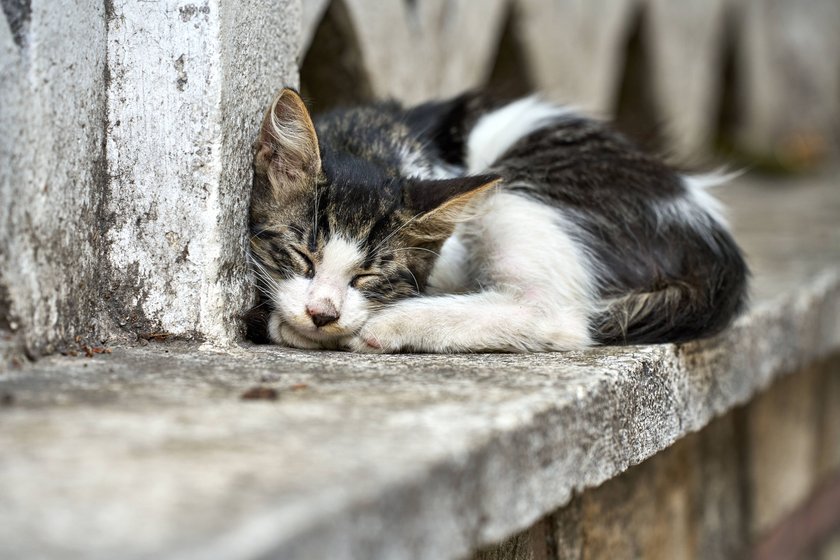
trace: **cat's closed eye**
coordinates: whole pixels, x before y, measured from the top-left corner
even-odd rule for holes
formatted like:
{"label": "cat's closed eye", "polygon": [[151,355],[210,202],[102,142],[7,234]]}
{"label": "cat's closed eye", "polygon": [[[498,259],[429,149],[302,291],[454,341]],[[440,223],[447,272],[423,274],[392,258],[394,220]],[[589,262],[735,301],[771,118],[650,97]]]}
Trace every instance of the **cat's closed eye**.
{"label": "cat's closed eye", "polygon": [[312,259],[307,255],[303,252],[295,247],[291,247],[294,253],[298,258],[299,263],[301,266],[305,276],[308,278],[313,278],[315,273],[315,268]]}
{"label": "cat's closed eye", "polygon": [[368,281],[372,280],[378,277],[379,275],[372,273],[364,273],[353,276],[350,282],[350,286],[354,288],[358,288],[359,286],[363,285]]}

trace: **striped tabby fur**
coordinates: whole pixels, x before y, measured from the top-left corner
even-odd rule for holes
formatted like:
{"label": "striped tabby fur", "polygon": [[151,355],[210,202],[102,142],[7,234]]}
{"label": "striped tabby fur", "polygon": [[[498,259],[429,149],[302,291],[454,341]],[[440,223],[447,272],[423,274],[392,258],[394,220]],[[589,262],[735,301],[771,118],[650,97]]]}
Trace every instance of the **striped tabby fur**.
{"label": "striped tabby fur", "polygon": [[258,143],[251,208],[252,260],[264,300],[261,306],[268,341],[303,348],[329,348],[371,352],[565,351],[600,344],[675,342],[712,335],[724,329],[745,306],[748,270],[707,187],[719,179],[680,175],[602,123],[532,97],[504,104],[479,93],[405,109],[394,102],[330,112],[313,121],[296,92],[286,89],[279,95],[266,115]]}

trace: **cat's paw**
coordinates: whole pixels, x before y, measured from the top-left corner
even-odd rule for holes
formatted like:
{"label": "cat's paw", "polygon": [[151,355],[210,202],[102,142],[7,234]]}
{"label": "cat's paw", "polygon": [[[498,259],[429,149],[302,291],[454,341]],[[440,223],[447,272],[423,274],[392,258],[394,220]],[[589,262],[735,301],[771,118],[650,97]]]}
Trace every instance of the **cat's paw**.
{"label": "cat's paw", "polygon": [[390,316],[388,312],[373,318],[364,325],[358,334],[351,338],[347,345],[351,351],[365,353],[396,353],[404,348],[400,334],[401,328],[398,317]]}
{"label": "cat's paw", "polygon": [[364,328],[360,333],[349,339],[346,343],[346,347],[352,352],[365,353],[385,353],[390,351],[383,346],[381,339],[375,336]]}
{"label": "cat's paw", "polygon": [[397,305],[379,312],[369,319],[357,334],[353,337],[348,345],[353,352],[360,352],[382,354],[401,352],[409,350],[416,351],[422,347],[423,337],[423,331],[417,328],[412,314],[406,312],[401,306]]}

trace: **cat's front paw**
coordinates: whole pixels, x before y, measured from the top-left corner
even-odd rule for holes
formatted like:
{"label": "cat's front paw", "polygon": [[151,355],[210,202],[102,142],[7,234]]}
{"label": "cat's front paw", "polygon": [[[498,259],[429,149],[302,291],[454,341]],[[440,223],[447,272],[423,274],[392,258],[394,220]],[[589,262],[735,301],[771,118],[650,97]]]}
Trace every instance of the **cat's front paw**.
{"label": "cat's front paw", "polygon": [[362,353],[382,353],[395,352],[400,349],[388,343],[387,338],[382,335],[377,335],[371,330],[364,328],[361,332],[347,341],[346,345],[350,351]]}
{"label": "cat's front paw", "polygon": [[379,316],[373,318],[366,323],[359,333],[350,339],[347,345],[351,351],[365,353],[393,353],[401,351],[404,346],[401,335],[402,327],[399,316],[390,316],[387,312]]}

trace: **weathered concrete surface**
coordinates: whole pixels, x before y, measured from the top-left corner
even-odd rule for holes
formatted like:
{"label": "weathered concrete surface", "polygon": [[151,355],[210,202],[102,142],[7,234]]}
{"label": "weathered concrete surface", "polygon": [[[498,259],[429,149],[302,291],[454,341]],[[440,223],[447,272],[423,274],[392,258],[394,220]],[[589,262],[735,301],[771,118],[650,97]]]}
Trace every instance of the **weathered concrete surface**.
{"label": "weathered concrete surface", "polygon": [[741,512],[739,485],[738,445],[735,424],[730,414],[713,422],[698,434],[691,434],[667,450],[596,489],[577,498],[577,510],[572,510],[570,518],[561,511],[554,521],[561,526],[560,530],[578,534],[578,540],[572,547],[562,549],[559,559],[590,558],[670,560],[679,558],[684,559],[722,560],[746,557],[747,545]]}
{"label": "weathered concrete surface", "polygon": [[0,335],[11,352],[25,348],[34,353],[51,351],[55,343],[97,330],[97,290],[103,243],[98,225],[101,216],[104,186],[105,64],[105,28],[104,9],[102,1],[36,0],[29,2],[3,2],[4,9],[17,5],[16,18],[0,17],[0,186],[0,324]]}
{"label": "weathered concrete surface", "polygon": [[[754,309],[722,337],[692,344],[603,349],[577,353],[532,355],[370,356],[247,347],[224,353],[198,352],[192,347],[178,344],[125,348],[92,359],[55,357],[0,375],[0,390],[13,404],[0,408],[0,556],[7,558],[72,554],[90,557],[285,558],[455,558],[521,530],[568,501],[574,491],[600,484],[749,398],[776,377],[840,349],[840,196],[833,176],[819,185],[779,186],[742,184],[722,192],[734,207],[734,219],[756,273]],[[256,384],[278,389],[277,401],[241,401],[240,394]]]}
{"label": "weathered concrete surface", "polygon": [[585,558],[636,559],[733,560],[743,558],[823,558],[820,554],[807,555],[802,552],[823,548],[823,556],[831,552],[831,543],[819,545],[832,537],[832,505],[835,519],[840,511],[840,503],[830,497],[839,479],[840,469],[823,461],[827,450],[834,451],[839,445],[840,417],[834,411],[840,410],[840,392],[830,390],[840,377],[840,353],[779,380],[750,402],[714,420],[698,432],[683,437],[673,445],[600,486],[576,495],[569,504],[542,519],[529,529],[475,555],[473,560],[488,558],[531,558],[543,560],[573,560]]}
{"label": "weathered concrete surface", "polygon": [[820,434],[819,430],[821,374],[819,365],[782,380],[768,391],[756,398],[747,412],[749,466],[748,479],[752,516],[750,529],[755,537],[772,529],[806,500],[817,485]]}
{"label": "weathered concrete surface", "polygon": [[107,230],[110,310],[121,327],[134,331],[161,332],[228,342],[237,338],[238,319],[250,295],[245,265],[247,201],[249,196],[251,147],[266,104],[282,85],[297,86],[295,62],[299,28],[299,5],[291,1],[253,0],[233,4],[208,0],[192,3],[176,0],[153,2],[113,1],[108,17],[108,124],[107,151],[110,182],[107,206],[113,218]]}
{"label": "weathered concrete surface", "polygon": [[472,556],[470,560],[548,560],[545,543],[548,537],[546,533],[546,524],[543,520],[530,529],[514,536],[500,544],[480,550]]}
{"label": "weathered concrete surface", "polygon": [[134,2],[126,0],[73,2],[7,0],[0,21],[0,291],[0,361],[17,361],[23,352],[34,355],[52,352],[80,337],[90,340],[156,331],[226,343],[238,339],[238,315],[252,295],[245,266],[247,208],[250,184],[251,148],[265,106],[280,86],[297,84],[296,51],[300,5],[292,0]]}

